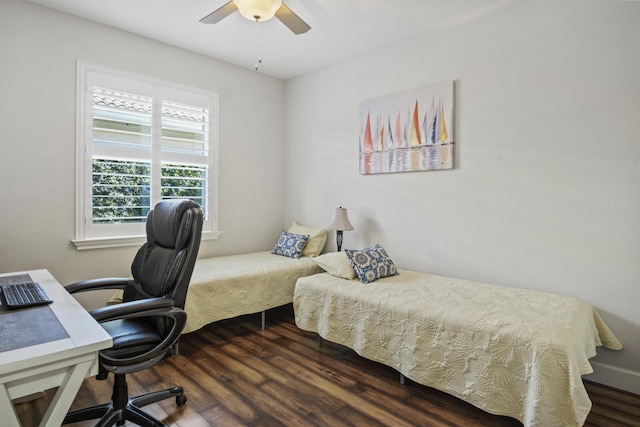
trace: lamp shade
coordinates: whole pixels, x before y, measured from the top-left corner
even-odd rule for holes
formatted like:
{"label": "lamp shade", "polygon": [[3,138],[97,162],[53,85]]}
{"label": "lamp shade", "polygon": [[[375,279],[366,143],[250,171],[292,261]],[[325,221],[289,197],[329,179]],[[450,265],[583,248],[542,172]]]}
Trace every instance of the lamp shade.
{"label": "lamp shade", "polygon": [[265,21],[271,19],[282,4],[281,0],[233,0],[233,2],[238,8],[241,14],[246,18],[253,21]]}
{"label": "lamp shade", "polygon": [[330,222],[325,228],[329,230],[334,230],[349,231],[354,229],[349,221],[346,208],[339,207],[335,209],[333,215]]}

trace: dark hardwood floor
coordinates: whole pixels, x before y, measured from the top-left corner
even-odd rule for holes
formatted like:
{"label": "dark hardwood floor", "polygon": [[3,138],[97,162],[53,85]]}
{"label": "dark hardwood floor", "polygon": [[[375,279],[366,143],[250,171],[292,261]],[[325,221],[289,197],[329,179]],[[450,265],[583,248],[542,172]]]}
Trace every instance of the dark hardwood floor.
{"label": "dark hardwood floor", "polygon": [[[491,415],[451,396],[408,380],[401,386],[396,370],[360,357],[350,349],[325,341],[319,347],[316,335],[302,331],[294,325],[291,305],[267,312],[267,330],[260,331],[260,315],[251,315],[218,322],[181,338],[180,355],[166,359],[155,367],[128,377],[130,392],[136,394],[177,385],[183,385],[188,399],[186,406],[177,407],[173,399],[148,406],[145,410],[171,426],[187,427],[280,426],[466,426],[521,426],[520,422],[510,418]],[[594,405],[585,426],[640,426],[640,397],[593,383],[586,382],[586,387]],[[86,378],[71,409],[76,409],[108,401],[111,393],[111,379],[97,382],[94,378]],[[36,426],[54,392],[49,389],[44,397],[17,405],[17,410],[25,426]],[[86,422],[74,426],[87,426],[95,424]]]}

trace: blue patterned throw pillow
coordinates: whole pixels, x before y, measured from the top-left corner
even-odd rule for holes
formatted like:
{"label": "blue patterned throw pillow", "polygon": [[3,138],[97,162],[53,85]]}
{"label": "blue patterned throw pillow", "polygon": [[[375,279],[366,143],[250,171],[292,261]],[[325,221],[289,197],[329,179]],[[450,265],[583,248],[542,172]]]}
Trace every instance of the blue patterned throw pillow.
{"label": "blue patterned throw pillow", "polygon": [[309,235],[302,235],[290,233],[282,231],[272,251],[273,254],[284,256],[296,259],[300,258],[309,238]]}
{"label": "blue patterned throw pillow", "polygon": [[358,250],[354,250],[346,249],[345,251],[357,276],[363,284],[370,283],[380,278],[397,275],[398,273],[397,268],[384,249],[379,243],[375,247]]}

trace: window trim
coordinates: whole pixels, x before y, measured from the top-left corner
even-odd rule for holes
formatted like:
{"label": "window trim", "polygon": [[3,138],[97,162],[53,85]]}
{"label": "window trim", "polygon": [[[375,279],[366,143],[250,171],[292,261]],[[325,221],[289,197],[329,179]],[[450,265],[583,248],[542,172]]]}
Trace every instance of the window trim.
{"label": "window trim", "polygon": [[76,116],[76,155],[75,238],[72,242],[78,250],[132,246],[140,246],[146,239],[145,232],[118,236],[105,236],[97,237],[89,235],[85,224],[86,204],[92,197],[90,184],[87,180],[88,173],[87,168],[92,163],[87,161],[91,141],[92,130],[91,121],[87,117],[89,110],[86,104],[90,98],[91,88],[89,88],[90,75],[94,73],[107,77],[112,77],[118,79],[137,80],[140,84],[158,86],[169,91],[189,92],[209,98],[210,106],[210,141],[208,180],[209,189],[208,196],[208,217],[207,224],[203,227],[202,240],[216,239],[222,234],[218,229],[218,137],[219,97],[217,93],[198,88],[191,87],[162,80],[151,77],[119,70],[85,61],[77,60]]}

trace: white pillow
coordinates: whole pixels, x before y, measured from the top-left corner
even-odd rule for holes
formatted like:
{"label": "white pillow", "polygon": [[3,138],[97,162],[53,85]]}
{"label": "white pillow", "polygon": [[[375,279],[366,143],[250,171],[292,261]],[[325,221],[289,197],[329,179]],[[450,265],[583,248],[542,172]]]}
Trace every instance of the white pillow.
{"label": "white pillow", "polygon": [[312,260],[320,267],[328,273],[334,276],[350,280],[355,278],[356,274],[346,253],[344,252],[330,252],[316,257]]}
{"label": "white pillow", "polygon": [[315,257],[319,255],[324,248],[327,238],[327,231],[323,229],[314,228],[298,224],[296,221],[292,221],[291,225],[287,231],[290,233],[310,236],[301,256],[310,257]]}

